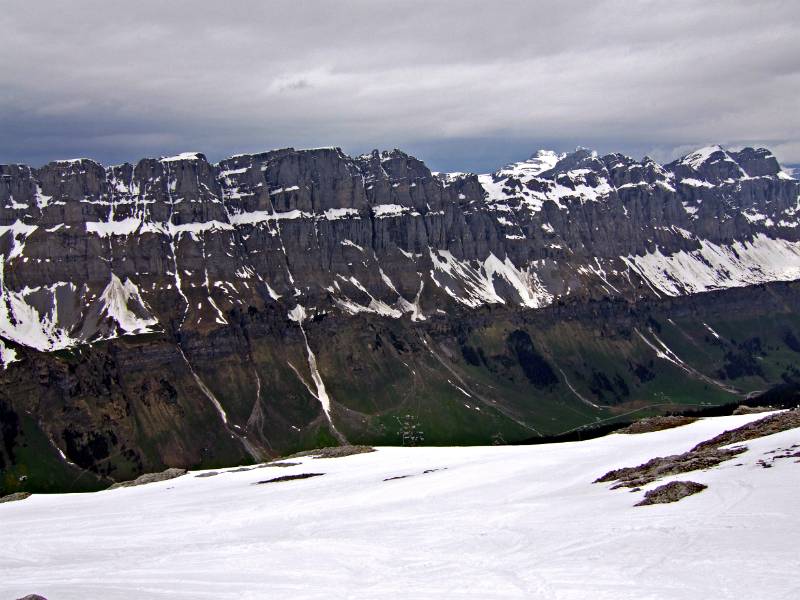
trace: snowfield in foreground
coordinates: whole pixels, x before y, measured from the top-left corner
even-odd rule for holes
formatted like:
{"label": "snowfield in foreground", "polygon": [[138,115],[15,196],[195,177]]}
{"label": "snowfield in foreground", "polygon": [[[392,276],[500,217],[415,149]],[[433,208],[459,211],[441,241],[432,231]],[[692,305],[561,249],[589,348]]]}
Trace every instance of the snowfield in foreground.
{"label": "snowfield in foreground", "polygon": [[[652,457],[679,453],[721,432],[765,416],[749,415],[702,420],[677,429],[637,435],[617,434],[586,442],[520,447],[426,448],[381,448],[377,452],[334,459],[298,458],[299,465],[287,468],[267,467],[198,478],[194,472],[170,481],[91,494],[38,496],[0,506],[0,600],[38,593],[52,600],[183,598],[191,599],[358,598],[455,598],[638,599],[757,598],[762,600],[800,597],[799,519],[800,466],[795,459],[775,460],[771,469],[756,464],[768,451],[800,443],[799,429],[747,442],[749,451],[711,470],[667,478],[644,488],[648,490],[670,480],[690,480],[709,485],[708,489],[674,504],[634,507],[646,491],[634,492],[591,482],[612,468],[636,465]],[[324,476],[258,485],[253,483],[281,476],[314,472]]]}

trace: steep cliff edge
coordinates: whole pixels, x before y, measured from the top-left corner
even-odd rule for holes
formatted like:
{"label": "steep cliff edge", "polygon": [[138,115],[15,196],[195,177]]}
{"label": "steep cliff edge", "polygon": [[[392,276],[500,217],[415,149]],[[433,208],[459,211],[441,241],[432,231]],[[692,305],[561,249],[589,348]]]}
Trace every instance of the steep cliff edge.
{"label": "steep cliff edge", "polygon": [[[648,406],[711,402],[793,377],[788,358],[799,348],[794,285],[773,284],[800,278],[799,185],[766,149],[727,151],[717,146],[701,149],[669,165],[582,150],[564,156],[546,151],[489,175],[431,173],[422,162],[397,150],[350,158],[337,149],[285,150],[232,157],[214,165],[195,152],[106,168],[88,159],[53,162],[37,170],[23,165],[0,165],[0,408],[3,412],[3,486],[21,490],[20,476],[43,487],[61,485],[68,470],[92,486],[161,467],[229,464],[316,445],[351,441],[394,443],[409,420],[417,420],[431,443],[507,441],[560,431]],[[699,296],[696,303],[680,296],[767,283],[773,286]]]}

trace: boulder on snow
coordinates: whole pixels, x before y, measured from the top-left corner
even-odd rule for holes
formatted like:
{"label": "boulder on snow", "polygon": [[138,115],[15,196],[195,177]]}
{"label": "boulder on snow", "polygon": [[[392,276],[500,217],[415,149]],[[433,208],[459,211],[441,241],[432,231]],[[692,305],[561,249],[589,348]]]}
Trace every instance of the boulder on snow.
{"label": "boulder on snow", "polygon": [[136,486],[172,479],[186,474],[187,470],[179,468],[170,468],[158,473],[150,473],[144,474],[131,481],[119,482],[112,485],[107,489],[113,489]]}
{"label": "boulder on snow", "polygon": [[0,497],[0,503],[11,502],[16,501],[23,500],[32,495],[28,492],[17,492],[11,494]]}
{"label": "boulder on snow", "polygon": [[677,427],[689,424],[697,420],[697,417],[679,416],[660,416],[641,419],[624,428],[619,430],[618,433],[627,434],[637,434],[663,430]]}
{"label": "boulder on snow", "polygon": [[677,502],[683,498],[700,492],[706,489],[706,485],[690,481],[674,481],[658,487],[645,493],[645,498],[634,506],[643,506],[657,504]]}
{"label": "boulder on snow", "polygon": [[775,409],[771,407],[763,406],[755,406],[753,407],[744,405],[740,405],[733,411],[732,415],[744,415],[761,413],[765,412],[774,411]]}
{"label": "boulder on snow", "polygon": [[315,458],[339,458],[357,454],[374,452],[375,448],[369,446],[357,445],[346,445],[342,446],[334,446],[299,452],[291,455],[285,458],[298,458],[308,456]]}

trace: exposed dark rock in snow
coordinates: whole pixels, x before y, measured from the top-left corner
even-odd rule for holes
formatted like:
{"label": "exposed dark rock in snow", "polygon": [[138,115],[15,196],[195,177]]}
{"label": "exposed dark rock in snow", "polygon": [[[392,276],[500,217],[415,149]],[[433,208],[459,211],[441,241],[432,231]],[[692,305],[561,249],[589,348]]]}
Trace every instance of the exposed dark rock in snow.
{"label": "exposed dark rock in snow", "polygon": [[186,474],[187,470],[178,468],[170,468],[158,473],[150,473],[144,474],[131,481],[119,482],[112,485],[107,489],[114,489],[137,486],[163,481],[176,478]]}
{"label": "exposed dark rock in snow", "polygon": [[[316,459],[329,458],[338,458],[358,454],[373,452],[376,450],[373,447],[360,445],[346,445],[344,446],[334,446],[305,451],[293,454],[285,458],[298,458],[308,456]],[[273,466],[284,466],[276,463],[269,463]]]}
{"label": "exposed dark rock in snow", "polygon": [[627,434],[637,434],[663,430],[681,426],[694,422],[697,418],[684,416],[665,416],[661,417],[654,417],[642,419],[618,431],[618,433]]}
{"label": "exposed dark rock in snow", "polygon": [[643,506],[655,504],[660,504],[676,502],[686,497],[700,492],[708,488],[706,485],[690,481],[673,481],[646,492],[644,499],[634,506]]}
{"label": "exposed dark rock in snow", "polygon": [[612,489],[623,487],[631,488],[646,485],[663,477],[699,470],[709,469],[746,451],[747,447],[743,445],[728,447],[733,444],[737,444],[783,431],[800,427],[800,408],[778,413],[726,432],[700,443],[689,451],[678,455],[654,458],[647,462],[635,467],[628,467],[609,471],[594,482],[618,482]]}
{"label": "exposed dark rock in snow", "polygon": [[774,407],[764,406],[753,406],[741,405],[734,410],[732,414],[736,415],[753,414],[761,413],[765,412],[774,411],[775,409]]}
{"label": "exposed dark rock in snow", "polygon": [[740,444],[749,440],[800,427],[800,408],[776,413],[743,426],[723,433],[697,445],[692,451],[702,452],[709,448],[717,448],[734,444]]}
{"label": "exposed dark rock in snow", "polygon": [[655,458],[639,466],[619,469],[611,471],[600,477],[594,482],[620,482],[611,488],[616,489],[620,487],[640,487],[667,476],[711,468],[744,452],[746,448],[741,447],[733,449],[708,448],[701,451],[692,451],[681,454]]}
{"label": "exposed dark rock in snow", "polygon": [[324,475],[324,473],[303,473],[301,474],[280,476],[275,478],[270,479],[256,482],[254,485],[282,482],[288,481],[305,479]]}
{"label": "exposed dark rock in snow", "polygon": [[[416,476],[420,473],[413,473],[415,474],[409,474],[389,477],[382,480],[385,482],[393,481],[403,479]],[[438,471],[447,470],[447,467],[443,467],[441,468],[437,468],[427,469],[421,472],[422,475],[433,473]]]}
{"label": "exposed dark rock in snow", "polygon": [[12,502],[17,501],[23,500],[31,496],[31,494],[27,492],[18,492],[10,494],[4,496],[0,496],[0,503]]}

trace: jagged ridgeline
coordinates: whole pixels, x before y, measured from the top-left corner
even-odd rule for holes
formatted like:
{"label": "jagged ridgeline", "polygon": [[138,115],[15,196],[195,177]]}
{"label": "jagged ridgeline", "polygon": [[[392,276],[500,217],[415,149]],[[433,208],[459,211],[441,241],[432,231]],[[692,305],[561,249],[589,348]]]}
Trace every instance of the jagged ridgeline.
{"label": "jagged ridgeline", "polygon": [[769,150],[747,148],[736,153],[714,145],[667,165],[582,150],[566,155],[545,151],[488,175],[432,173],[422,162],[397,150],[350,158],[337,149],[285,150],[231,157],[215,165],[196,153],[107,167],[87,159],[54,162],[37,169],[22,165],[0,165],[0,466],[4,489],[84,489],[166,466],[219,466],[317,446],[344,443],[398,444],[410,422],[430,444],[511,442],[603,421],[690,405],[724,402],[795,377],[800,341],[796,284],[787,283],[800,277],[799,182],[784,172]]}

